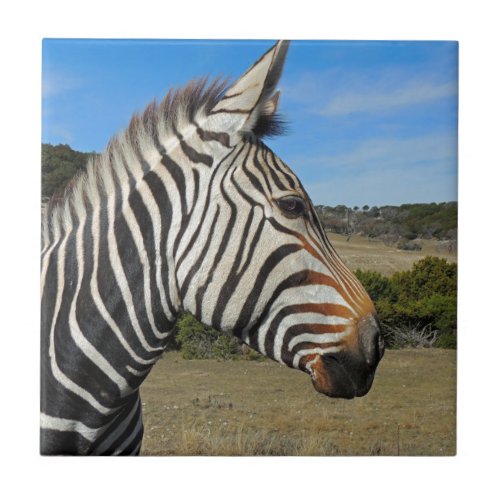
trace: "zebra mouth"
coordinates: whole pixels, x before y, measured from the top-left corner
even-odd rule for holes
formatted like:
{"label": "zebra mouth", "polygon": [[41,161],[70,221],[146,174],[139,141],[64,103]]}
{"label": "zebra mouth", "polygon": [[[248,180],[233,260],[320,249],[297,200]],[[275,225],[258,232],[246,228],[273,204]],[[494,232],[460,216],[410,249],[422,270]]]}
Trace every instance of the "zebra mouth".
{"label": "zebra mouth", "polygon": [[333,398],[351,399],[363,396],[369,392],[373,382],[375,370],[367,369],[355,356],[345,352],[330,354],[318,355],[314,361],[310,366],[309,370],[314,388],[319,392]]}

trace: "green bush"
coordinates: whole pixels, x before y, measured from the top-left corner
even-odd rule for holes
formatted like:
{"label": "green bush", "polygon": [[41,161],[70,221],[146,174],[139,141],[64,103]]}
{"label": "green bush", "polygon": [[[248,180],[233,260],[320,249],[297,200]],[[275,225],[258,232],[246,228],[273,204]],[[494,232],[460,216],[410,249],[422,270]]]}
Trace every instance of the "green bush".
{"label": "green bush", "polygon": [[422,312],[431,318],[431,322],[440,333],[436,343],[436,347],[451,348],[456,348],[457,311],[457,298],[456,294],[447,296],[434,294],[425,300],[422,305]]}
{"label": "green bush", "polygon": [[439,336],[435,345],[437,347],[447,349],[456,349],[457,347],[457,337],[456,333],[444,333]]}
{"label": "green bush", "polygon": [[422,247],[418,242],[409,240],[404,238],[399,241],[398,242],[396,246],[398,249],[410,251],[422,251]]}
{"label": "green bush", "polygon": [[[357,275],[375,304],[381,323],[390,330],[405,325],[410,328],[421,329],[427,326],[438,332],[435,347],[456,348],[457,312],[457,265],[435,257],[427,257],[414,264],[412,270],[396,273],[391,278],[387,278],[376,272],[356,271]],[[391,336],[386,336],[387,343],[391,347]]]}
{"label": "green bush", "polygon": [[220,333],[216,340],[214,341],[212,349],[213,357],[216,359],[226,360],[231,359],[235,359],[239,355],[240,351],[240,344],[236,337],[231,334],[227,333]]}
{"label": "green bush", "polygon": [[[456,296],[452,296],[432,295],[418,300],[407,300],[402,297],[402,300],[393,304],[383,311],[385,315],[380,319],[385,323],[394,326],[405,324],[422,327],[426,325],[430,325],[434,328],[438,330],[440,336],[452,334],[456,331]],[[439,345],[439,338],[436,344]]]}
{"label": "green bush", "polygon": [[239,342],[237,338],[228,333],[220,332],[199,322],[191,314],[185,313],[178,321],[176,327],[177,329],[176,340],[180,347],[181,354],[184,359],[233,359],[239,354]]}
{"label": "green bush", "polygon": [[403,298],[417,300],[429,297],[434,294],[446,296],[456,295],[457,283],[457,265],[454,263],[448,263],[445,259],[434,257],[427,257],[414,263],[412,270],[408,271],[398,272],[391,277],[391,281],[398,293],[400,300]]}
{"label": "green bush", "polygon": [[362,284],[373,301],[378,301],[384,299],[394,302],[397,298],[397,293],[389,278],[383,276],[379,273],[375,271],[366,271],[358,269],[355,274]]}

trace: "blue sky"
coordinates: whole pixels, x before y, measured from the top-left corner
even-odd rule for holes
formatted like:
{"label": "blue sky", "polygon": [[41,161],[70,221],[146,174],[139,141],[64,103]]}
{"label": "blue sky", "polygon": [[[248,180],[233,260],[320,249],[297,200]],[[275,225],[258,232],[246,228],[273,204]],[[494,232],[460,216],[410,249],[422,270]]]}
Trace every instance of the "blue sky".
{"label": "blue sky", "polygon": [[[294,41],[291,45],[280,86],[282,92],[280,108],[288,124],[288,135],[267,140],[268,144],[300,177],[315,204],[378,205],[457,200],[458,45],[453,42],[345,42]],[[228,76],[235,79],[271,46],[274,41],[71,40],[46,39],[43,44],[42,142],[68,144],[78,151],[101,151],[112,135],[127,125],[132,114],[143,109],[153,98],[161,99],[170,86],[181,86],[191,79],[204,76]]]}

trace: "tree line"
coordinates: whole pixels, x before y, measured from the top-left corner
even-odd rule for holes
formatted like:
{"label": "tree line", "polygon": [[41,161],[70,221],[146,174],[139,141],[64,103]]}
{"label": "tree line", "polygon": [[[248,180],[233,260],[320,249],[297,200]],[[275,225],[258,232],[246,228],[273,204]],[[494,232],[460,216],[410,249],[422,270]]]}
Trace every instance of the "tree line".
{"label": "tree line", "polygon": [[316,209],[326,230],[345,235],[359,234],[371,238],[379,239],[388,244],[393,244],[402,249],[413,250],[419,250],[417,239],[434,239],[456,241],[457,237],[458,215],[458,202],[404,204],[400,206],[371,206],[366,205],[361,209],[356,206],[351,208],[344,205],[338,205],[334,207],[318,205]]}
{"label": "tree line", "polygon": [[41,157],[41,191],[42,201],[46,201],[55,195],[60,195],[70,180],[80,171],[84,170],[90,157],[96,153],[84,153],[73,150],[69,145],[61,145],[42,144]]}

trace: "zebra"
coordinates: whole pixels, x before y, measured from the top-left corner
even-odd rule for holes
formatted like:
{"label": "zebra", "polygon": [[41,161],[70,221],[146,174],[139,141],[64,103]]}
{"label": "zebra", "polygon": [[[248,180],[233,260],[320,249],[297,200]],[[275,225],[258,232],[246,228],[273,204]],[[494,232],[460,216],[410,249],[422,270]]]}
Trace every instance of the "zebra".
{"label": "zebra", "polygon": [[51,200],[43,217],[41,264],[41,389],[40,454],[138,455],[144,434],[139,387],[163,352],[181,312],[188,311],[200,321],[222,331],[230,331],[249,346],[277,362],[308,373],[316,390],[330,397],[349,398],[365,395],[370,389],[384,346],[374,305],[361,284],[341,260],[328,239],[308,195],[292,170],[264,144],[263,138],[281,133],[283,124],[277,112],[280,94],[277,88],[290,42],[280,40],[231,85],[225,80],[194,80],[181,90],[170,90],[160,103],[153,102],[140,114],[133,115],[129,127],[111,139],[104,153],[90,160],[86,171],[73,180],[59,200]]}

